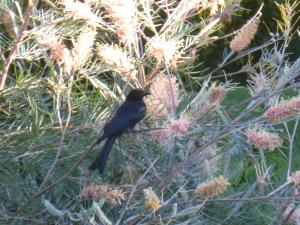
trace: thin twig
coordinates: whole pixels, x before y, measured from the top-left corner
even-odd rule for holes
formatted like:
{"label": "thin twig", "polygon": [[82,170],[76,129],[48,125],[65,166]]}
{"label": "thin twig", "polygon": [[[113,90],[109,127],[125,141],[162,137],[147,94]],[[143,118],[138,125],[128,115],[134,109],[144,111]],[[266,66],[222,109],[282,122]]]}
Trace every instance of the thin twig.
{"label": "thin twig", "polygon": [[154,165],[158,159],[157,157],[152,163],[152,165],[148,167],[148,168],[144,173],[138,180],[134,186],[130,194],[125,206],[120,215],[118,219],[118,220],[115,225],[119,225],[120,224],[123,217],[128,208],[129,205],[132,199],[134,193],[141,182],[145,177],[151,170]]}
{"label": "thin twig", "polygon": [[292,183],[292,181],[288,181],[286,182],[277,188],[273,191],[269,193],[266,197],[268,197],[268,198],[275,194],[276,193],[281,190],[285,187]]}
{"label": "thin twig", "polygon": [[289,139],[288,141],[289,143],[289,151],[288,164],[287,177],[288,179],[291,175],[292,161],[293,152],[294,142],[294,141],[297,129],[298,128],[299,116],[298,116],[296,120],[296,124],[295,122],[294,127],[292,135],[290,135],[288,128],[285,122],[284,124],[285,128],[287,131]]}
{"label": "thin twig", "polygon": [[72,110],[71,106],[70,95],[67,96],[67,100],[68,112],[67,119],[65,125],[66,126],[63,126],[60,113],[60,106],[59,102],[61,102],[60,99],[60,92],[57,96],[57,105],[58,117],[61,128],[62,135],[60,140],[60,144],[58,149],[54,160],[43,181],[38,190],[39,191],[41,191],[51,176],[59,160],[60,155],[63,148],[63,144],[67,129],[68,129],[71,117]]}

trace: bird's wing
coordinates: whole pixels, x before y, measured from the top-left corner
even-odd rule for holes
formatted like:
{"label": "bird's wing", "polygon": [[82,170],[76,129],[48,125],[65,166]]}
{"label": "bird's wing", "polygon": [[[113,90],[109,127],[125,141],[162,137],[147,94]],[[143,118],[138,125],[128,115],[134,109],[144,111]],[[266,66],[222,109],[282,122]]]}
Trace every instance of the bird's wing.
{"label": "bird's wing", "polygon": [[123,132],[129,129],[132,129],[138,122],[144,118],[145,114],[145,107],[131,103],[126,101],[123,105],[120,106],[116,113],[106,126],[105,125],[104,131],[104,135],[107,137],[118,135],[119,135]]}

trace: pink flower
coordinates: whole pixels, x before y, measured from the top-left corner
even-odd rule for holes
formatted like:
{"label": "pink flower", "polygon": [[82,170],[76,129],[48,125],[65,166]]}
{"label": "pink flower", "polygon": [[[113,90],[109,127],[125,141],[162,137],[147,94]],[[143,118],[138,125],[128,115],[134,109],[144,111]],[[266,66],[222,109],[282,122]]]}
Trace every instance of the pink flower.
{"label": "pink flower", "polygon": [[181,134],[187,130],[190,124],[190,121],[187,119],[180,119],[176,120],[172,120],[169,126],[169,129],[171,134],[175,134],[177,135]]}
{"label": "pink flower", "polygon": [[258,13],[258,14],[244,25],[239,31],[231,42],[230,45],[230,49],[235,52],[239,52],[243,50],[249,46],[257,31],[259,26],[261,13]]}
{"label": "pink flower", "polygon": [[153,138],[161,143],[165,143],[169,141],[169,140],[172,135],[180,135],[184,133],[188,128],[190,124],[190,121],[187,119],[180,119],[176,120],[171,120],[171,121],[167,128],[163,129],[158,129],[150,131]]}
{"label": "pink flower", "polygon": [[154,129],[156,130],[151,130],[150,132],[153,138],[154,139],[161,143],[164,143],[168,141],[169,139],[169,137],[168,137],[170,133],[169,130],[170,129]]}
{"label": "pink flower", "polygon": [[296,97],[289,100],[280,102],[280,103],[276,105],[271,107],[266,111],[265,115],[266,121],[274,123],[279,122],[294,116],[298,113],[300,112],[300,97]]}
{"label": "pink flower", "polygon": [[[168,76],[167,76],[162,73],[160,73],[156,78],[153,83],[150,90],[151,92],[151,98],[152,102],[156,105],[155,108],[159,108],[159,114],[165,116],[169,113],[173,111],[179,104],[179,86],[178,86],[176,77],[172,75]],[[153,108],[153,113],[155,116],[155,111]],[[160,107],[159,104],[163,104]],[[165,108],[165,110],[161,109]]]}
{"label": "pink flower", "polygon": [[280,146],[282,142],[278,134],[274,133],[270,133],[264,130],[256,128],[248,128],[246,132],[249,144],[253,145],[258,148],[274,150],[276,148]]}

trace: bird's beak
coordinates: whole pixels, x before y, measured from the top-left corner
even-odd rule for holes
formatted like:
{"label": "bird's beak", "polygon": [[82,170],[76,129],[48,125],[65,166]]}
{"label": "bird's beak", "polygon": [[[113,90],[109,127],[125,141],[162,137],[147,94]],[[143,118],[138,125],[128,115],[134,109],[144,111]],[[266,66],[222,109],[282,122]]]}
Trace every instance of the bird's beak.
{"label": "bird's beak", "polygon": [[151,94],[150,92],[144,91],[143,93],[143,97],[144,97]]}

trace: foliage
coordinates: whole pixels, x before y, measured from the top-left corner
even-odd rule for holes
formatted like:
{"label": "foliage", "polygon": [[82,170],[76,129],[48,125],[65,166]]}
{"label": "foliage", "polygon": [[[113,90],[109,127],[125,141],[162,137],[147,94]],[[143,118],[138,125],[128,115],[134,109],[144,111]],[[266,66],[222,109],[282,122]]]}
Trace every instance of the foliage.
{"label": "foliage", "polygon": [[[264,19],[263,4],[252,10],[245,23],[228,32],[228,20],[235,19],[234,14],[246,12],[238,0],[221,1],[189,0],[172,1],[132,0],[79,1],[67,0],[56,1],[40,0],[16,1],[7,0],[0,2],[0,12],[2,24],[0,36],[0,120],[1,126],[0,152],[0,220],[2,224],[217,224],[283,224],[288,220],[293,223],[299,219],[299,203],[298,188],[300,181],[298,126],[300,107],[300,99],[297,88],[300,75],[300,57],[292,63],[288,59],[290,43],[297,37],[296,28],[299,17],[297,1],[276,3],[278,12],[282,17],[275,22],[279,29],[268,36],[262,42],[253,44],[253,40]],[[152,94],[146,101],[149,115],[133,131],[120,137],[115,145],[104,175],[100,175],[87,169],[101,147],[93,144],[105,123],[132,88],[148,89]],[[222,56],[213,68],[208,64],[209,58],[201,58],[204,51],[210,52],[213,46],[221,42],[228,47],[224,48]],[[240,87],[230,79],[244,73],[248,75],[248,88]],[[244,64],[238,71],[228,72],[231,65],[237,62]],[[253,54],[261,53],[257,61],[253,59]],[[215,81],[221,77],[225,82]]]}

